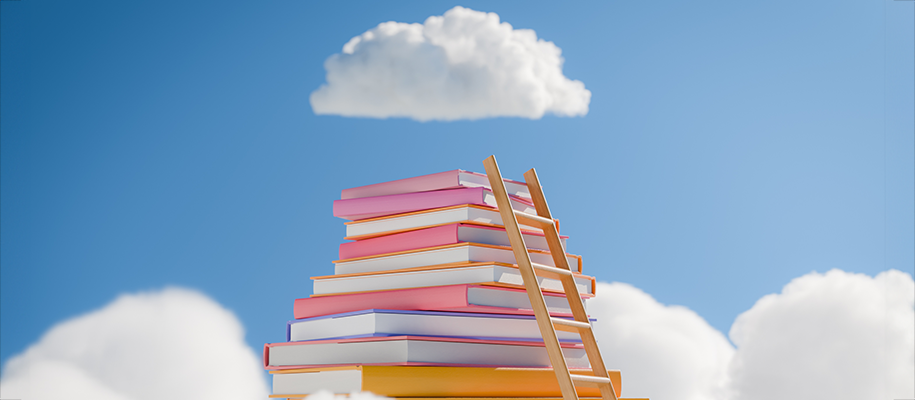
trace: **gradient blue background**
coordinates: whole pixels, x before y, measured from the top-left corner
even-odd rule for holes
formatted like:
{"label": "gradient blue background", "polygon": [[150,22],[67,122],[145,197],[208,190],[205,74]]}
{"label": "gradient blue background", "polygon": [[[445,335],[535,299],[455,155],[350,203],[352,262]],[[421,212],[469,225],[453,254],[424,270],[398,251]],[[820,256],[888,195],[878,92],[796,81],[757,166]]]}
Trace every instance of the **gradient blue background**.
{"label": "gradient blue background", "polygon": [[[343,188],[459,168],[482,171],[481,160],[494,153],[508,177],[520,178],[525,169],[536,166],[572,252],[584,255],[586,272],[602,280],[632,283],[664,303],[688,306],[726,334],[735,317],[760,298],[805,273],[836,268],[872,275],[893,267],[913,274],[915,233],[915,134],[913,1],[641,2],[630,1],[565,3],[465,2],[364,3],[287,1],[247,2],[73,2],[24,0],[0,2],[0,172],[0,362],[25,349],[53,324],[104,305],[120,293],[177,285],[199,289],[235,312],[246,326],[248,343],[257,350],[264,342],[284,340],[284,322],[292,316],[292,299],[311,294],[310,276],[331,274],[344,222],[331,216],[331,204]],[[583,81],[594,97],[584,118],[503,119],[448,123],[314,116],[307,96],[324,81],[323,61],[351,38],[385,21],[418,22],[458,5],[495,13],[517,28],[528,28],[563,49],[566,77]]]}

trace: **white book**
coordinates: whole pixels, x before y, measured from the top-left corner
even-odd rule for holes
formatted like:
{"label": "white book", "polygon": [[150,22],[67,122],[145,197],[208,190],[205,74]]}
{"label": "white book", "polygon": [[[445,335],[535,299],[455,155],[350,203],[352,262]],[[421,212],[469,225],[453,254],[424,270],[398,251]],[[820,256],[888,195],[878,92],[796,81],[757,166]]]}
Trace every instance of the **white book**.
{"label": "white book", "polygon": [[[317,341],[273,343],[266,345],[264,362],[268,369],[298,368],[337,365],[372,364],[480,366],[550,367],[551,365],[544,343],[515,341],[488,341],[484,340],[411,336],[397,336]],[[569,368],[588,368],[589,364],[583,347],[579,344],[563,343],[563,353]]]}
{"label": "white book", "polygon": [[[508,339],[543,340],[535,316],[498,314],[405,310],[380,310],[370,309],[290,321],[287,326],[287,341],[299,341],[378,336],[401,336],[408,335],[454,337],[467,337],[479,339],[504,340]],[[581,342],[580,334],[557,330],[559,341]]]}
{"label": "white book", "polygon": [[[387,234],[395,233],[427,227],[460,222],[475,222],[500,226],[504,225],[498,210],[486,207],[474,205],[459,205],[420,211],[415,212],[375,218],[345,222],[346,232],[346,239],[354,240]],[[542,233],[540,228],[520,224],[521,229]]]}
{"label": "white book", "polygon": [[[517,264],[512,247],[490,245],[475,243],[459,243],[455,244],[365,257],[334,261],[335,267],[335,274],[347,274],[375,272],[402,269],[449,264],[479,262],[494,262],[510,264]],[[528,249],[531,262],[551,266],[556,266],[550,252],[541,250]],[[574,271],[581,272],[581,256],[566,254],[566,258],[570,268]]]}
{"label": "white book", "polygon": [[363,372],[358,369],[334,369],[327,370],[307,370],[303,373],[272,373],[272,392],[274,396],[286,394],[288,395],[303,394],[309,395],[322,390],[326,390],[335,393],[345,394],[362,391]]}
{"label": "white book", "polygon": [[[314,281],[313,294],[318,295],[387,290],[463,284],[486,284],[516,287],[523,287],[523,280],[518,268],[509,264],[493,263],[474,263],[444,266],[372,273],[311,277]],[[581,295],[593,295],[593,278],[582,275],[575,275],[575,281]],[[542,289],[557,292],[564,291],[560,280],[536,277]]]}

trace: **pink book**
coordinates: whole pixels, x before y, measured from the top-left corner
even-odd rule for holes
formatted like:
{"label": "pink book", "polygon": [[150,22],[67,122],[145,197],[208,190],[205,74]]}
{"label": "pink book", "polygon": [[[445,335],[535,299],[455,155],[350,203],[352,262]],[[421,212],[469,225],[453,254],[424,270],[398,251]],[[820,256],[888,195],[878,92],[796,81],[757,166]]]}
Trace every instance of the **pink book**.
{"label": "pink book", "polygon": [[[493,286],[471,285],[450,285],[442,286],[333,295],[296,299],[294,303],[294,318],[299,319],[370,309],[382,309],[466,312],[523,315],[534,315],[525,290]],[[564,295],[544,291],[544,298],[552,316],[571,316],[571,310]]]}
{"label": "pink book", "polygon": [[[454,223],[377,237],[341,244],[339,248],[339,259],[346,259],[376,255],[465,242],[469,242],[503,246],[512,246],[504,228],[490,225],[483,225],[467,223]],[[523,232],[525,244],[528,248],[545,250],[549,249],[546,239],[543,234],[532,232]],[[560,237],[564,247],[567,237]]]}
{"label": "pink book", "polygon": [[[480,187],[491,188],[487,176],[483,174],[461,170],[453,170],[444,172],[403,179],[375,184],[346,189],[341,192],[341,199],[349,199],[418,192],[422,192],[465,187]],[[526,183],[505,179],[504,182],[509,194],[526,198],[531,198]]]}
{"label": "pink book", "polygon": [[[429,209],[466,204],[485,206],[496,208],[495,197],[491,191],[482,187],[476,187],[391,195],[337,200],[333,204],[333,216],[351,220],[359,220],[389,215],[399,214]],[[513,210],[536,214],[534,207],[530,201],[517,197],[511,196]]]}

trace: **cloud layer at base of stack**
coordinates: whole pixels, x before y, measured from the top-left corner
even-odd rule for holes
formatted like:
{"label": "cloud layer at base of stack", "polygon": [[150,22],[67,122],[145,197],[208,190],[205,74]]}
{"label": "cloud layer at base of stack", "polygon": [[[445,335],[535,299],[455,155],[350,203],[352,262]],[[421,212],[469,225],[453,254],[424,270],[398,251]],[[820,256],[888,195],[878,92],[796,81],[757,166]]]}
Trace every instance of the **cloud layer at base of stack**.
{"label": "cloud layer at base of stack", "polygon": [[0,397],[34,400],[55,399],[132,400],[173,399],[218,400],[264,399],[269,393],[262,373],[259,356],[244,342],[244,328],[233,313],[199,292],[186,289],[167,288],[160,291],[123,295],[101,309],[60,323],[52,328],[36,343],[6,363],[0,383]]}
{"label": "cloud layer at base of stack", "polygon": [[779,398],[783,400],[821,398],[852,400],[867,398],[915,398],[915,284],[911,275],[895,270],[886,271],[874,277],[835,270],[823,274],[812,273],[793,279],[780,293],[764,296],[750,309],[737,318],[729,334],[733,346],[698,314],[682,306],[665,306],[640,289],[624,283],[597,283],[598,296],[589,302],[589,310],[598,321],[595,327],[604,356],[610,366],[625,371],[624,381],[627,393],[636,393],[658,400],[688,400],[711,399],[747,400]]}
{"label": "cloud layer at base of stack", "polygon": [[[835,399],[859,399],[864,392],[880,398],[912,398],[915,375],[915,304],[915,283],[910,275],[892,269],[872,277],[835,270],[824,274],[812,273],[792,280],[780,293],[766,296],[737,319],[730,333],[736,348],[694,312],[683,306],[665,306],[640,289],[624,283],[598,283],[598,297],[589,302],[589,311],[597,318],[596,329],[608,366],[625,370],[625,391],[658,400],[681,399],[756,399],[777,391],[780,399],[803,399],[813,390]],[[197,292],[179,289],[168,290],[124,296],[100,310],[61,323],[49,330],[38,342],[6,363],[0,383],[0,398],[91,400],[147,400],[168,392],[168,399],[264,399],[267,394],[258,357],[242,342],[242,328],[231,313]],[[143,356],[137,353],[158,355],[163,361],[140,368],[128,355]],[[227,358],[211,363],[172,363],[177,359],[205,359],[217,352]],[[840,357],[820,366],[815,363],[824,353]],[[197,377],[192,381],[167,378],[171,374]],[[30,371],[37,390],[27,395]],[[137,328],[111,330],[112,325],[123,326],[140,324]],[[210,346],[191,346],[203,341],[198,336],[207,336]],[[317,400],[327,400],[333,396],[327,393],[312,396]],[[145,336],[153,325],[162,329]],[[185,329],[199,332],[185,338]],[[752,386],[766,380],[766,389]],[[360,400],[373,400],[374,396],[363,394]]]}

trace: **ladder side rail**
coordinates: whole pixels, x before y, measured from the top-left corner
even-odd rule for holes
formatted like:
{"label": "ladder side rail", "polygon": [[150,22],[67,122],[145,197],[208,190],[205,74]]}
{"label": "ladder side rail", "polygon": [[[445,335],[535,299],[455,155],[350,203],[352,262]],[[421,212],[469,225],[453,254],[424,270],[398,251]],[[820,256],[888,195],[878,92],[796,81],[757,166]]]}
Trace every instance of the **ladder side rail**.
{"label": "ladder side rail", "polygon": [[[569,265],[564,248],[555,225],[543,226],[544,234],[549,246],[550,253],[556,267],[574,272],[576,271]],[[539,216],[552,220],[549,209],[535,170],[531,169],[524,174],[525,180],[527,182],[534,204]],[[572,309],[575,320],[583,322],[589,322],[577,287],[573,284],[570,289],[566,288],[567,299]],[[576,295],[572,298],[570,291]]]}
{"label": "ladder side rail", "polygon": [[561,390],[564,400],[578,400],[578,396],[566,362],[561,350],[561,347],[547,308],[522,235],[496,161],[495,156],[491,156],[484,161],[485,169],[507,233],[529,298],[547,351]]}
{"label": "ladder side rail", "polygon": [[[609,375],[602,358],[592,329],[579,329],[580,335],[588,356],[593,375],[609,379]],[[573,277],[561,279],[566,297],[576,321],[587,323],[590,327],[590,322],[578,289]],[[552,219],[551,214],[536,172],[533,168],[523,175],[527,184],[538,215],[545,218]],[[570,267],[556,227],[552,224],[550,227],[544,226],[544,231],[554,263],[559,268],[573,271]],[[602,396],[607,400],[618,400],[611,382],[609,393],[602,389]]]}
{"label": "ladder side rail", "polygon": [[[535,169],[532,168],[524,174],[535,208],[537,212],[538,216],[551,220],[553,220]],[[574,271],[568,264],[565,254],[565,249],[562,245],[558,230],[554,225],[550,228],[544,225],[543,230],[546,239],[556,267],[567,269]],[[561,259],[566,261],[559,261]]]}

